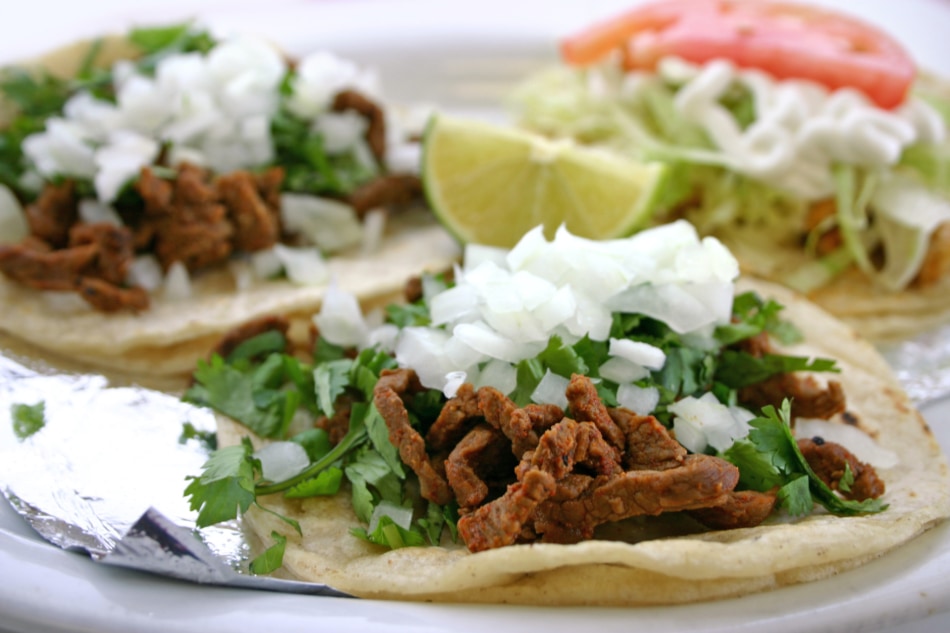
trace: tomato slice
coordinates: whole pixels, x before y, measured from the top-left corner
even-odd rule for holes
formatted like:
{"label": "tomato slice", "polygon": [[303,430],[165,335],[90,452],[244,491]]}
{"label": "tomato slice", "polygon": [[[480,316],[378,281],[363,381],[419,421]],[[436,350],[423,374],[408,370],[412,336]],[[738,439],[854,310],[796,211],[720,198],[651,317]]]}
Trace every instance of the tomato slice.
{"label": "tomato slice", "polygon": [[832,89],[850,87],[861,91],[882,108],[894,108],[904,101],[916,75],[916,65],[902,46],[881,30],[858,19],[825,9],[810,6],[760,0],[669,0],[639,6],[561,41],[561,55],[567,63],[581,66],[597,62],[613,51],[621,50],[626,69],[653,70],[662,57],[677,56],[694,63],[703,63],[715,58],[729,59],[739,67],[760,69],[778,79],[796,78],[814,81]]}

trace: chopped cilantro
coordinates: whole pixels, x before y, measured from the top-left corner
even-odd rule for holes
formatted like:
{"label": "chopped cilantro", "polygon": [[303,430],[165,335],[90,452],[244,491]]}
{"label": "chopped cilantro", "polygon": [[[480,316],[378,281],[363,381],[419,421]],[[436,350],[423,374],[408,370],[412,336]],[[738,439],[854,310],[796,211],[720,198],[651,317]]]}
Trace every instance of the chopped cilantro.
{"label": "chopped cilantro", "polygon": [[813,503],[818,503],[830,512],[840,515],[880,512],[888,507],[880,499],[857,501],[841,498],[813,471],[802,454],[790,429],[790,403],[787,399],[780,410],[768,405],[762,409],[764,415],[749,422],[752,429],[747,438],[739,441],[723,453],[723,457],[740,468],[740,483],[754,490],[765,491],[780,485],[778,498],[791,515],[801,515],[811,511]]}
{"label": "chopped cilantro", "polygon": [[11,407],[11,415],[13,422],[13,430],[18,439],[23,440],[33,435],[42,429],[45,425],[45,401],[40,401],[33,405],[21,404],[13,404]]}
{"label": "chopped cilantro", "polygon": [[244,513],[256,499],[254,485],[255,475],[260,474],[260,463],[252,456],[253,448],[249,439],[245,438],[241,444],[219,449],[212,454],[204,465],[202,474],[198,477],[193,476],[186,478],[192,481],[185,489],[185,495],[191,498],[190,508],[199,512],[196,523],[199,528],[234,519],[240,514]]}
{"label": "chopped cilantro", "polygon": [[725,350],[721,353],[715,379],[732,388],[739,388],[759,383],[777,374],[799,371],[828,372],[835,372],[839,371],[832,360],[771,354],[766,354],[760,357],[756,357],[744,352],[733,350]]}
{"label": "chopped cilantro", "polygon": [[276,531],[272,531],[271,536],[275,543],[251,561],[249,566],[249,570],[252,574],[259,575],[268,574],[278,569],[282,566],[287,538]]}

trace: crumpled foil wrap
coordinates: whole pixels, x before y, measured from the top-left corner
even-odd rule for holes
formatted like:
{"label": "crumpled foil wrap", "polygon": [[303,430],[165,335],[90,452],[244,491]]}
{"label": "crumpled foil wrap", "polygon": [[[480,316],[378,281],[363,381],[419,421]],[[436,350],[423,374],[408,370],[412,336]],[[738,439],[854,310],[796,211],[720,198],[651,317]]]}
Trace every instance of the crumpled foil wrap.
{"label": "crumpled foil wrap", "polygon": [[[32,370],[0,352],[0,486],[11,505],[44,539],[64,549],[85,552],[96,561],[199,583],[328,596],[347,596],[326,585],[251,575],[247,570],[249,546],[237,523],[198,529],[184,493],[187,476],[198,475],[210,451],[198,440],[180,441],[185,422],[200,430],[214,431],[213,413],[183,402],[172,395],[136,386],[111,386],[104,376],[50,373]],[[31,405],[45,401],[45,425],[36,434],[20,439],[14,432],[11,408],[17,404]]]}
{"label": "crumpled foil wrap", "polygon": [[897,377],[912,400],[919,406],[926,402],[940,399],[950,395],[950,324],[941,327],[924,331],[907,340],[877,344],[878,349],[893,369]]}

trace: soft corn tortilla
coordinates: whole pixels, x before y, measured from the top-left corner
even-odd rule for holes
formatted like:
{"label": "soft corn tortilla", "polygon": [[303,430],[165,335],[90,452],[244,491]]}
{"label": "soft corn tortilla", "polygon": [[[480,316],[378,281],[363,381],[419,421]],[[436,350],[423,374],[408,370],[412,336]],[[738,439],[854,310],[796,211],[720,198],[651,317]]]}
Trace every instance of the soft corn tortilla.
{"label": "soft corn tortilla", "polygon": [[[11,282],[0,274],[0,329],[64,359],[80,362],[88,366],[156,376],[185,374],[192,370],[196,359],[207,355],[222,333],[255,317],[274,314],[307,315],[318,309],[327,286],[298,286],[284,280],[255,282],[248,288],[237,289],[234,274],[224,267],[192,276],[192,298],[175,302],[153,292],[149,309],[142,313],[105,314],[86,308],[76,295],[79,310],[65,309],[45,293]],[[408,277],[424,271],[446,271],[461,253],[459,247],[426,211],[418,209],[390,218],[380,248],[366,254],[358,248],[328,259],[330,279],[359,298],[366,308],[389,301],[400,293]],[[38,67],[62,77],[74,76],[92,43],[81,41],[24,66]],[[138,50],[123,37],[103,37],[96,64],[106,67],[116,60],[134,56]]]}
{"label": "soft corn tortilla", "polygon": [[[681,515],[627,521],[609,528],[610,536],[624,541],[596,540],[573,545],[536,544],[514,546],[472,554],[459,544],[385,551],[347,533],[358,522],[345,492],[335,497],[288,500],[275,496],[263,500],[263,506],[300,522],[302,537],[273,515],[253,508],[244,517],[246,527],[266,547],[274,530],[287,536],[284,571],[293,577],[326,584],[361,597],[446,602],[632,606],[692,602],[738,596],[824,578],[865,563],[914,538],[950,515],[950,480],[946,458],[918,412],[911,405],[881,357],[853,331],[812,304],[774,285],[746,281],[742,286],[776,298],[788,307],[784,314],[806,333],[807,342],[787,349],[791,353],[838,358],[850,413],[859,417],[860,426],[900,458],[897,467],[878,471],[886,481],[888,509],[880,514],[843,518],[818,512],[801,520],[776,517],[755,528],[707,533]],[[246,432],[232,421],[219,420],[219,445],[234,444]]]}

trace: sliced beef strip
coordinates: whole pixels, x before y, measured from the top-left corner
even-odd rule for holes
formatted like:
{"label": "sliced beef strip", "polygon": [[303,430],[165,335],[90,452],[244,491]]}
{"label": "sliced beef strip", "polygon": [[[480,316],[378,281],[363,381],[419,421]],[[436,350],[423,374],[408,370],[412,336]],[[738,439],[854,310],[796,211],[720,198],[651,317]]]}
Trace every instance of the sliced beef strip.
{"label": "sliced beef strip", "polygon": [[[280,240],[281,230],[279,206],[272,206],[267,200],[268,194],[261,190],[260,179],[246,171],[236,171],[217,178],[215,185],[219,195],[228,211],[228,215],[234,228],[232,243],[236,250],[246,252],[265,250],[275,245]],[[269,171],[279,173],[282,179],[283,170],[276,168]],[[273,183],[268,181],[272,188]]]}
{"label": "sliced beef strip", "polygon": [[470,551],[477,552],[513,544],[520,536],[524,527],[541,503],[552,496],[556,490],[556,484],[552,475],[536,468],[528,471],[522,480],[510,485],[503,496],[491,502],[481,506],[473,512],[460,518],[457,525],[459,533]]}
{"label": "sliced beef strip", "polygon": [[626,408],[610,408],[607,413],[622,430],[626,438],[626,449],[624,455],[624,466],[629,470],[663,470],[681,466],[688,452],[670,435],[668,431],[655,417],[638,415]]}
{"label": "sliced beef strip", "polygon": [[143,288],[137,287],[124,288],[104,280],[93,277],[82,277],[80,281],[77,290],[80,296],[95,309],[102,312],[110,313],[125,310],[139,312],[147,309],[149,305],[149,295]]}
{"label": "sliced beef strip", "polygon": [[386,126],[385,115],[382,109],[370,99],[356,90],[349,89],[340,91],[335,97],[330,108],[336,112],[343,112],[349,110],[355,111],[364,117],[368,123],[366,134],[366,140],[374,156],[381,164],[385,162],[386,152]]}
{"label": "sliced beef strip", "polygon": [[[799,448],[812,470],[831,488],[838,491],[847,498],[861,501],[882,496],[885,491],[885,484],[878,476],[874,467],[862,462],[842,445],[832,442],[827,442],[819,438],[802,438],[797,441]],[[840,490],[840,482],[845,473],[846,465],[850,467],[854,480],[848,492]]]}
{"label": "sliced beef strip", "polygon": [[446,402],[439,415],[427,431],[426,438],[427,444],[435,451],[450,450],[468,431],[481,417],[478,398],[472,383],[463,383],[459,388],[455,396]]}
{"label": "sliced beef strip", "polygon": [[41,290],[52,290],[67,291],[77,289],[80,278],[94,267],[99,249],[95,244],[87,244],[67,249],[47,251],[37,250],[33,242],[25,244],[0,245],[0,271],[11,280]]}
{"label": "sliced beef strip", "polygon": [[535,529],[545,541],[570,542],[592,538],[596,525],[642,515],[657,515],[665,512],[695,509],[724,503],[738,482],[738,468],[722,459],[704,455],[688,455],[680,467],[659,471],[644,470],[628,471],[619,476],[604,478],[603,483],[593,486],[576,498],[563,501],[547,501],[538,507],[535,518]]}
{"label": "sliced beef strip", "polygon": [[421,389],[415,371],[403,370],[384,370],[375,386],[373,401],[389,430],[389,440],[398,450],[402,461],[417,474],[420,482],[421,494],[425,499],[441,505],[448,503],[453,499],[452,491],[444,477],[436,470],[426,453],[425,441],[419,433],[411,427],[407,410],[400,395]]}
{"label": "sliced beef strip", "polygon": [[371,210],[383,208],[390,209],[396,207],[406,206],[421,196],[423,191],[421,180],[413,174],[390,174],[377,177],[361,185],[347,197],[347,202],[354,210],[358,217],[363,217]]}
{"label": "sliced beef strip", "polygon": [[470,430],[455,447],[451,452],[445,462],[446,477],[462,510],[480,505],[489,497],[491,489],[506,471],[510,475],[515,464],[506,438],[496,429],[484,423],[480,423]]}
{"label": "sliced beef strip", "polygon": [[70,227],[78,221],[78,201],[75,190],[75,183],[69,179],[59,184],[47,184],[34,202],[26,206],[25,213],[30,232],[34,236],[48,243],[54,248],[63,248],[68,244]]}
{"label": "sliced beef strip", "polygon": [[141,229],[154,238],[154,252],[166,271],[174,262],[181,262],[192,272],[224,262],[229,258],[233,250],[232,240],[234,229],[227,216],[227,209],[220,201],[218,193],[208,181],[209,175],[204,169],[185,164],[180,167],[175,181],[166,187],[152,172],[148,167],[143,168],[136,186],[137,190],[144,200],[147,229]]}
{"label": "sliced beef strip", "polygon": [[691,516],[710,529],[734,529],[758,526],[772,513],[777,499],[775,492],[761,492],[750,490],[734,491],[728,494],[724,503],[717,505],[688,511]]}
{"label": "sliced beef strip", "polygon": [[479,389],[477,393],[479,408],[486,421],[499,430],[510,440],[513,454],[519,458],[527,451],[532,450],[538,443],[539,438],[535,426],[536,419],[543,421],[544,417],[551,414],[550,409],[520,409],[508,397],[492,387],[486,386]]}
{"label": "sliced beef strip", "polygon": [[791,411],[792,417],[816,418],[827,419],[838,413],[843,413],[846,408],[846,398],[839,382],[829,380],[826,386],[821,386],[813,376],[793,373],[776,374],[760,383],[742,388],[739,392],[739,400],[748,407],[759,408],[768,405],[780,407],[784,398],[791,398]]}
{"label": "sliced beef strip", "polygon": [[91,244],[97,247],[97,255],[94,268],[89,274],[103,281],[119,287],[124,286],[135,256],[132,233],[127,227],[104,223],[87,224],[78,222],[71,229],[69,235],[69,248]]}
{"label": "sliced beef strip", "polygon": [[589,377],[578,374],[574,374],[570,380],[566,392],[571,417],[579,422],[592,421],[604,437],[617,451],[619,461],[619,451],[624,449],[626,442],[624,434],[610,416],[605,406],[598,395],[595,386]]}

